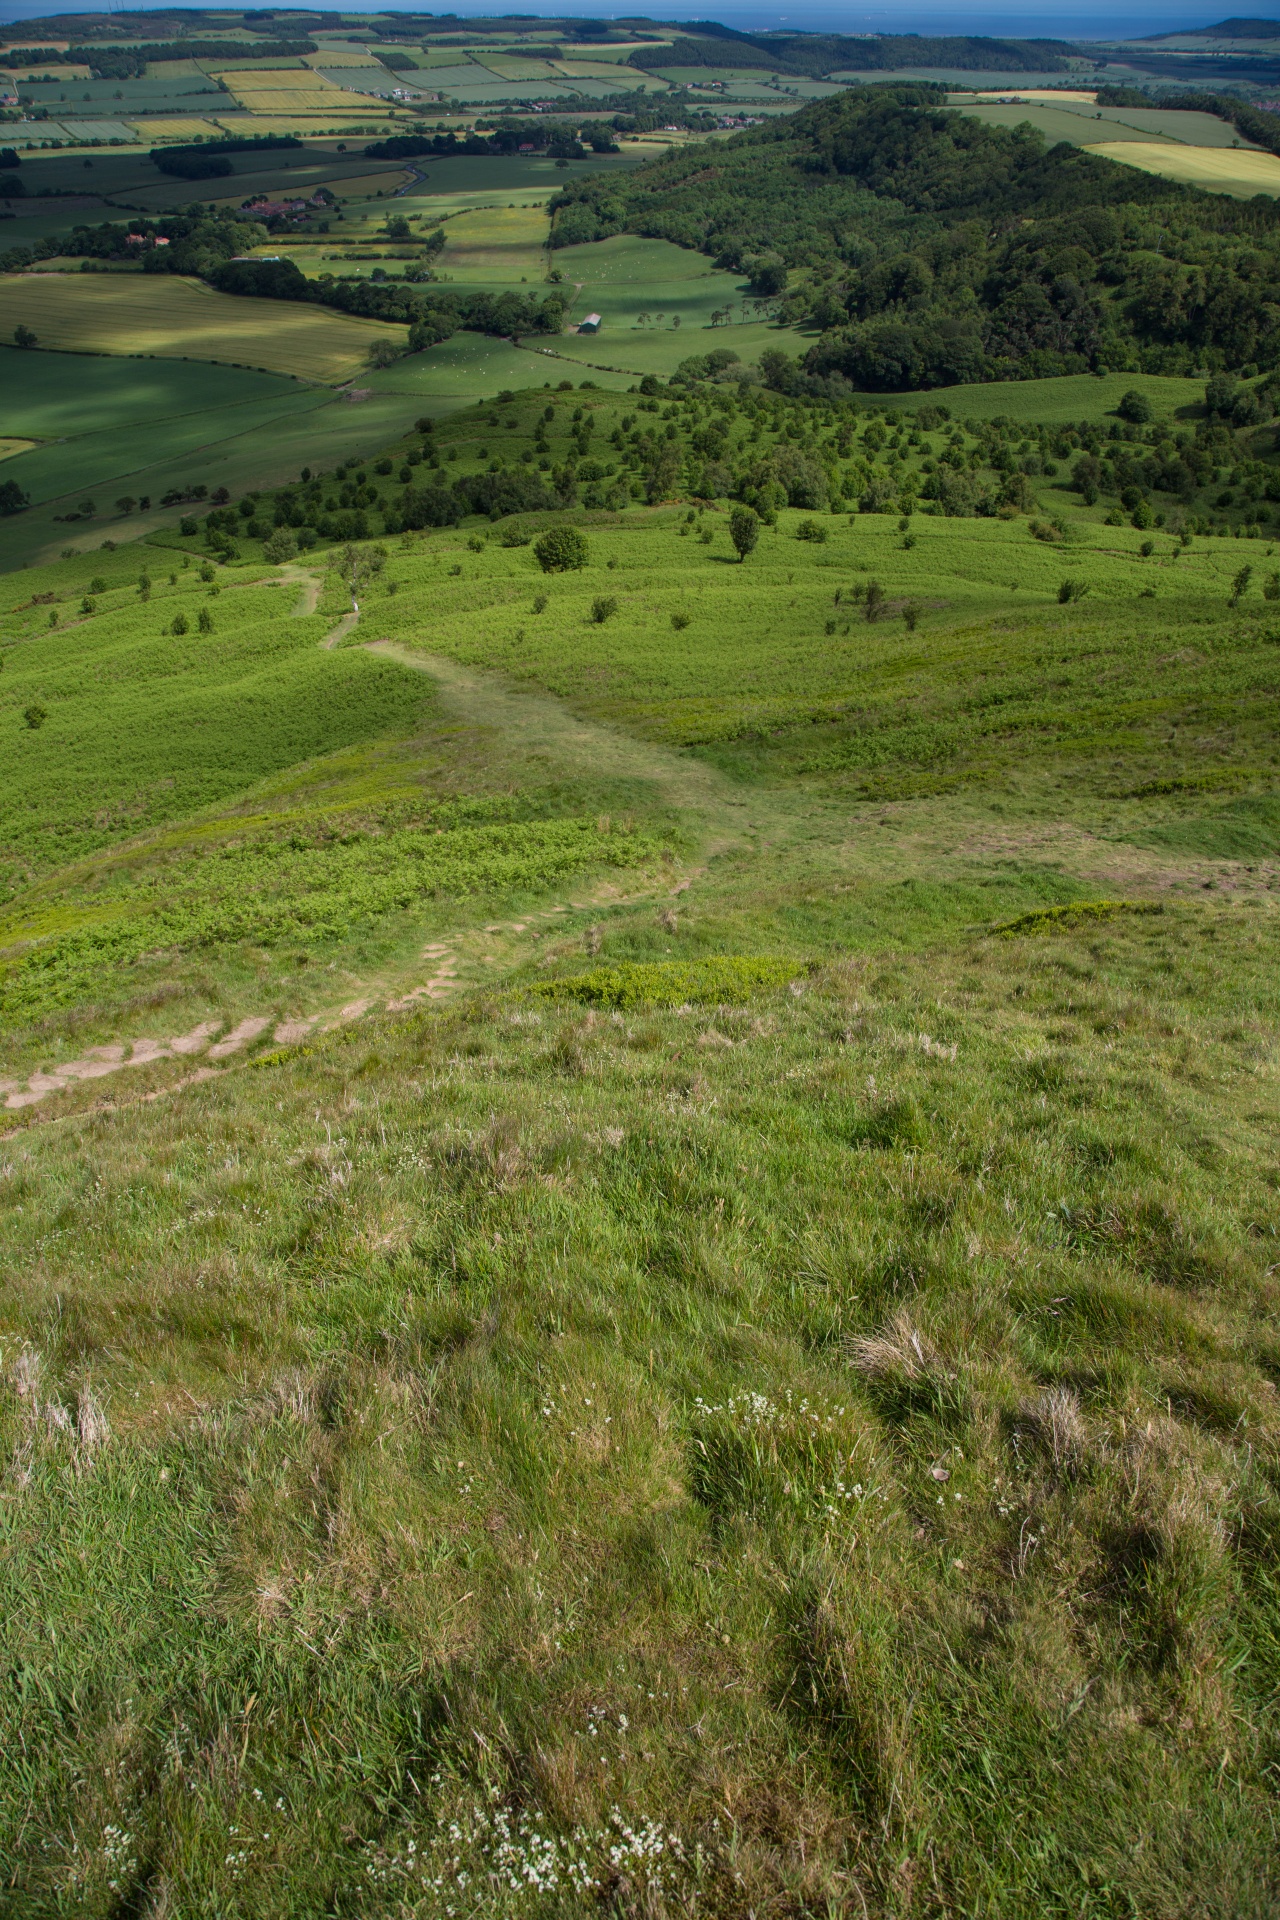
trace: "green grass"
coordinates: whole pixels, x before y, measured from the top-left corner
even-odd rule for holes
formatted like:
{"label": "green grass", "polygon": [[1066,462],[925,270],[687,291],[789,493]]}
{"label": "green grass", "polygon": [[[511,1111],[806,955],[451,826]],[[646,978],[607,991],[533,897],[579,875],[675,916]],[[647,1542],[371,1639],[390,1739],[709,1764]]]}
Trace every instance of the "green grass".
{"label": "green grass", "polygon": [[1111,414],[1124,394],[1135,389],[1147,396],[1155,418],[1171,418],[1202,405],[1205,383],[1187,378],[1134,373],[1061,375],[1036,380],[995,382],[936,389],[926,393],[877,395],[877,404],[893,410],[911,410],[923,404],[942,402],[963,419],[988,420],[1004,415],[1012,419],[1049,425]]}
{"label": "green grass", "polygon": [[[1047,541],[1014,518],[909,517],[784,508],[739,565],[720,509],[635,503],[574,509],[590,549],[582,572],[544,577],[528,544],[545,517],[389,536],[353,633],[320,647],[349,598],[329,547],[304,557],[322,589],[310,615],[240,535],[241,558],[198,580],[198,534],[11,575],[0,684],[9,897],[0,933],[6,1076],[256,1015],[241,1053],[153,1058],[5,1112],[0,1154],[0,1658],[0,1850],[22,1915],[442,1916],[981,1914],[988,1920],[1262,1920],[1273,1911],[1280,1347],[1277,1308],[1280,651],[1259,542],[1142,533],[1075,506]],[[590,454],[630,496],[632,423],[665,433],[662,400],[552,387],[455,413],[394,449],[417,481],[519,462],[547,405],[548,473],[593,416]],[[803,430],[837,474],[884,459],[864,438],[840,454],[816,412]],[[1260,563],[1237,606],[1226,603],[1244,551]],[[207,606],[214,634],[161,632]]]}
{"label": "green grass", "polygon": [[963,942],[913,963],[841,966],[742,1008],[602,1020],[508,1001],[386,1023],[151,1108],[28,1135],[6,1181],[7,1447],[20,1464],[4,1513],[5,1657],[29,1684],[6,1691],[5,1843],[25,1913],[109,1913],[142,1886],[193,1913],[527,1911],[526,1866],[546,1911],[588,1914],[621,1871],[636,1900],[738,1913],[770,1904],[892,1913],[921,1878],[955,1912],[1263,1916],[1277,1895],[1266,1772],[1275,1671],[1274,1285],[1250,1223],[1271,1206],[1275,1082],[1259,1087],[1256,1049],[1275,1014],[1275,935],[1257,915],[1192,911],[1027,944]]}
{"label": "green grass", "polygon": [[[108,591],[95,598],[96,616],[78,622],[75,602],[61,610],[68,629],[41,632],[43,606],[25,643],[6,649],[0,723],[9,741],[0,833],[9,859],[38,872],[214,804],[272,772],[411,722],[423,703],[422,686],[400,668],[355,651],[325,657],[316,644],[330,623],[324,616],[295,616],[295,592],[243,584],[206,586],[191,569],[169,587],[159,569],[151,599],[139,600],[139,554],[135,549],[102,560]],[[22,712],[38,702],[49,717],[35,732],[23,724]],[[212,613],[213,634],[198,633],[199,612]],[[179,613],[190,630],[178,638],[169,631]]]}
{"label": "green grass", "polygon": [[[399,392],[377,377],[378,396],[359,405],[275,375],[203,362],[6,350],[0,364],[12,369],[10,410],[15,432],[43,443],[7,464],[7,472],[33,499],[32,511],[0,521],[0,566],[14,568],[53,558],[66,544],[98,547],[104,538],[133,538],[141,528],[172,518],[157,505],[167,489],[197,483],[240,490],[293,476],[308,461],[339,460],[372,450],[422,412],[448,404],[446,380],[429,395],[415,395],[406,381]],[[146,494],[157,504],[151,516],[118,515],[115,500]],[[74,512],[86,496],[97,508],[92,521],[65,526],[55,517]]]}

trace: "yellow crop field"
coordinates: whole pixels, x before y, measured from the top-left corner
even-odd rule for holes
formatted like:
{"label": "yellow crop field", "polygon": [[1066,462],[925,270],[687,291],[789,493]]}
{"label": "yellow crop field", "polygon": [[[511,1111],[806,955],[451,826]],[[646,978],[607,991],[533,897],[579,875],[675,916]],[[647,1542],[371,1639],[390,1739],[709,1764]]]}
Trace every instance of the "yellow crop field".
{"label": "yellow crop field", "polygon": [[287,115],[330,116],[348,113],[367,115],[370,106],[354,95],[335,88],[329,92],[264,93],[243,96],[242,104],[256,115]]}
{"label": "yellow crop field", "polygon": [[365,47],[344,46],[340,47],[321,47],[320,51],[302,56],[305,64],[310,68],[368,68],[372,62],[372,57]]}
{"label": "yellow crop field", "polygon": [[294,68],[250,69],[245,70],[229,69],[219,72],[216,77],[223,79],[235,93],[274,92],[293,90],[307,91],[326,88],[332,85],[322,76],[302,67]]}
{"label": "yellow crop field", "polygon": [[0,274],[0,336],[9,337],[20,323],[34,330],[42,347],[71,351],[175,357],[232,363],[336,385],[360,371],[375,340],[388,339],[404,346],[406,330],[299,304],[263,301],[221,294],[193,279],[151,275],[37,276]]}
{"label": "yellow crop field", "polygon": [[957,93],[948,96],[951,104],[963,104],[966,99],[982,102],[1000,103],[1006,101],[1036,103],[1072,103],[1094,105],[1096,101],[1095,91],[1040,88],[1026,88]]}
{"label": "yellow crop field", "polygon": [[223,135],[224,129],[215,121],[195,116],[151,117],[127,122],[145,140],[190,140],[198,136],[215,138]]}
{"label": "yellow crop field", "polygon": [[617,63],[588,60],[558,61],[551,63],[554,71],[565,77],[599,79],[617,82],[620,77]]}
{"label": "yellow crop field", "polygon": [[330,113],[348,110],[367,111],[367,106],[320,74],[307,69],[227,72],[222,76],[238,101],[252,112],[265,114]]}
{"label": "yellow crop field", "polygon": [[30,450],[37,443],[31,440],[9,437],[0,437],[0,462],[16,455]]}
{"label": "yellow crop field", "polygon": [[1264,152],[1241,149],[1195,147],[1127,140],[1093,143],[1085,150],[1184,183],[1239,197],[1251,197],[1260,193],[1280,197],[1280,158]]}

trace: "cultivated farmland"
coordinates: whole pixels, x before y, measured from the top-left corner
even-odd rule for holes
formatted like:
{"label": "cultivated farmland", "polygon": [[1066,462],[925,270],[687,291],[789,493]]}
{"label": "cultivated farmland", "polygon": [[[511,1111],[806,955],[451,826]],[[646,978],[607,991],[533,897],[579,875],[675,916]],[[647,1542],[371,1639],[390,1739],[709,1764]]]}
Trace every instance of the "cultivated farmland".
{"label": "cultivated farmland", "polygon": [[220,294],[200,282],[173,276],[26,276],[0,275],[0,334],[11,336],[18,324],[31,327],[44,347],[74,351],[216,360],[290,374],[303,379],[335,383],[360,371],[375,340],[390,339],[403,346],[404,330],[304,306],[285,306]]}
{"label": "cultivated farmland", "polygon": [[1280,159],[1271,154],[1243,149],[1190,147],[1123,141],[1095,143],[1089,150],[1110,159],[1193,186],[1246,199],[1258,194],[1280,195]]}

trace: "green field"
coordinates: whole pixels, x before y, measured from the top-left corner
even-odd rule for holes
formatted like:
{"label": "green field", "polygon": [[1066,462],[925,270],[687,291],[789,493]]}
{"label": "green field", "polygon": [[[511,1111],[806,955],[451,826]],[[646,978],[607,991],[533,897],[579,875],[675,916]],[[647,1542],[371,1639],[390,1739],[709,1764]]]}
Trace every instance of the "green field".
{"label": "green field", "polygon": [[[987,417],[910,432],[889,407],[839,429],[840,416],[755,395],[740,414],[727,391],[709,412],[696,391],[666,410],[601,381],[594,390],[527,387],[531,366],[554,376],[565,363],[462,334],[375,377],[383,404],[415,411],[452,378],[452,405],[426,443],[413,433],[358,470],[361,503],[398,539],[366,616],[401,659],[429,629],[432,651],[471,669],[545,687],[586,718],[664,751],[698,750],[736,778],[823,783],[858,800],[968,792],[1008,781],[1034,752],[1041,777],[1071,792],[1113,787],[1109,755],[1123,754],[1134,786],[1160,773],[1169,713],[1231,698],[1195,634],[1218,620],[1247,557],[1244,592],[1260,614],[1263,586],[1280,576],[1267,540],[1242,551],[1237,532],[1264,533],[1268,512],[1242,496],[1223,537],[1184,534],[1186,506],[1123,525],[1104,501],[1085,510],[1046,438],[1034,500],[1007,518],[983,518],[970,491],[944,517],[916,497],[929,473],[963,476],[1019,437],[1008,394],[985,392]],[[245,773],[240,759],[122,772],[113,743],[128,739],[133,722],[103,709],[99,671],[90,690],[102,737],[79,719],[73,689],[91,644],[173,677],[147,637],[184,609],[189,630],[212,585],[261,579],[271,503],[235,516],[237,559],[212,566],[198,530],[163,536],[152,565],[174,585],[137,605],[134,547],[72,565],[102,568],[106,585],[83,628],[54,641],[75,611],[74,592],[38,599],[66,568],[25,572],[11,621],[17,647],[4,688],[12,723],[49,801],[35,840],[12,840],[13,871],[31,872],[225,798]],[[538,573],[527,541],[545,518],[524,519],[514,545],[493,544],[485,519],[438,535],[401,532],[397,504],[417,486],[475,482],[500,471],[541,487],[577,459],[576,493],[592,527],[593,567],[551,587],[553,614],[529,619]],[[826,496],[781,512],[750,561],[750,593],[732,555],[724,511],[645,504],[699,488],[706,452],[720,462],[780,459],[793,487],[826,489]],[[343,611],[330,517],[352,501],[350,472],[304,489],[315,552],[298,578],[328,579],[318,619],[326,632]],[[1028,382],[1027,412],[1095,422],[1105,441],[1114,382]],[[188,758],[184,715],[217,703],[251,756],[283,726],[244,727],[240,696],[212,696],[197,675],[162,730],[162,752]],[[315,633],[275,597],[272,642],[324,684]],[[102,899],[74,912],[55,890],[21,936],[99,922]],[[1035,662],[1052,659],[1074,691],[1071,727],[1049,720]],[[1155,703],[1119,700],[1117,682],[1156,682],[1155,657],[1182,657],[1174,630],[1187,634],[1188,666],[1166,671]],[[1167,417],[1195,417],[1191,383],[1145,382]],[[150,397],[149,436],[164,436],[178,395],[172,383]],[[1241,674],[1267,673],[1266,632],[1236,646]],[[242,586],[226,605],[246,608],[245,644],[258,644],[262,602]],[[278,397],[245,393],[240,407],[266,433]],[[18,721],[32,699],[56,715],[27,743]],[[81,538],[128,535],[130,523],[100,512]],[[64,421],[50,396],[20,424],[51,431]],[[313,414],[287,417],[293,446],[319,439]],[[55,795],[44,754],[69,767],[66,791]],[[519,396],[496,407],[473,398],[507,382]],[[860,609],[872,581],[885,613],[873,622]],[[1079,582],[1086,610],[1061,602],[1063,580]],[[614,603],[602,623],[590,617],[603,583]],[[15,784],[13,821],[29,818],[30,795]],[[1240,742],[1242,756],[1267,754],[1264,732]],[[113,880],[114,916],[139,924]],[[674,464],[661,467],[667,424],[676,432]],[[127,703],[135,670],[111,667]],[[100,400],[95,432],[109,436],[109,410]]]}
{"label": "green field", "polygon": [[404,341],[403,330],[308,306],[287,307],[218,293],[200,281],[173,275],[49,275],[0,275],[0,335],[10,338],[19,324],[31,327],[45,347],[73,352],[118,353],[215,360],[332,384],[351,378],[365,366],[370,347],[378,340]]}
{"label": "green field", "polygon": [[[384,375],[371,376],[370,398],[355,405],[323,388],[306,388],[277,376],[205,363],[30,352],[1,349],[3,366],[14,366],[6,421],[37,445],[6,463],[6,478],[13,478],[33,500],[32,511],[0,520],[0,567],[26,566],[53,557],[65,546],[98,547],[104,538],[130,538],[168,516],[158,506],[165,491],[195,483],[241,489],[285,480],[313,459],[339,460],[371,451],[417,416],[465,403],[449,394],[447,376],[422,395],[383,386]],[[119,514],[116,500],[145,493],[156,503],[150,514]],[[61,526],[54,516],[75,512],[88,493],[95,503],[93,518]]]}
{"label": "green field", "polygon": [[1039,101],[1025,104],[973,103],[959,109],[989,125],[1012,127],[1027,122],[1052,141],[1065,140],[1075,145],[1092,147],[1101,142],[1173,143],[1194,148],[1253,150],[1228,122],[1208,113],[1170,109],[1096,108],[1085,103],[1048,104]]}
{"label": "green field", "polygon": [[1280,197],[1280,159],[1269,153],[1247,150],[1236,151],[1220,148],[1192,148],[1139,143],[1099,143],[1090,149],[1097,154],[1189,185],[1247,200],[1261,194]]}
{"label": "green field", "polygon": [[962,417],[975,420],[990,420],[1002,415],[1018,420],[1052,425],[1112,413],[1125,393],[1137,389],[1148,398],[1155,417],[1170,418],[1202,404],[1204,383],[1181,377],[1136,374],[1060,375],[1038,380],[996,382],[936,389],[927,393],[877,396],[877,404],[896,411],[931,402],[943,404]]}

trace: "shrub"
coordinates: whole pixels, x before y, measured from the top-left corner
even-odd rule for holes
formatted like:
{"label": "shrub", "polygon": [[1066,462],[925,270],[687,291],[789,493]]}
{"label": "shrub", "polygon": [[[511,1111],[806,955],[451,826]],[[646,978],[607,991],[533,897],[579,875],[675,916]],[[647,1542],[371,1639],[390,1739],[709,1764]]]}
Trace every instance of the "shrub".
{"label": "shrub", "polygon": [[273,564],[287,562],[293,558],[297,550],[297,541],[294,532],[288,528],[279,528],[268,537],[263,548],[264,559]]}
{"label": "shrub", "polygon": [[597,596],[592,602],[591,619],[597,624],[603,624],[617,612],[618,602],[615,596]]}
{"label": "shrub", "polygon": [[741,1004],[759,993],[784,986],[804,970],[800,964],[776,957],[729,955],[699,961],[629,962],[599,967],[575,977],[536,984],[531,991],[540,997],[622,1009],[646,1006],[679,1006],[685,1004]]}
{"label": "shrub", "polygon": [[549,529],[535,542],[534,551],[541,569],[547,573],[580,570],[587,565],[589,557],[588,543],[580,531],[569,526],[557,526]]}
{"label": "shrub", "polygon": [[1066,604],[1080,600],[1089,591],[1087,583],[1078,580],[1066,579],[1060,583],[1057,597],[1060,604]]}
{"label": "shrub", "polygon": [[1231,592],[1228,599],[1228,604],[1232,607],[1236,606],[1247,590],[1251,580],[1253,570],[1251,566],[1246,564],[1239,569],[1233,579]]}
{"label": "shrub", "polygon": [[1094,923],[1106,921],[1122,915],[1160,915],[1164,908],[1158,903],[1150,902],[1103,899],[1094,901],[1078,901],[1059,906],[1037,908],[992,928],[993,932],[1002,937],[1044,933],[1060,929],[1069,930]]}
{"label": "shrub", "polygon": [[201,633],[207,634],[213,632],[213,621],[211,611],[205,607],[200,610],[197,623],[198,629]]}
{"label": "shrub", "polygon": [[1152,419],[1152,406],[1147,396],[1137,389],[1130,389],[1121,398],[1117,407],[1117,412],[1121,418],[1132,424],[1146,424]]}
{"label": "shrub", "polygon": [[[676,631],[683,631],[690,623],[690,616],[683,612],[676,612],[671,615],[671,626]],[[1280,576],[1275,576],[1279,582]]]}
{"label": "shrub", "polygon": [[750,507],[741,506],[734,509],[730,519],[730,537],[742,563],[758,543],[760,522],[758,516]]}
{"label": "shrub", "polygon": [[23,718],[28,729],[37,730],[42,727],[47,717],[47,710],[39,704],[31,704],[24,709]]}
{"label": "shrub", "polygon": [[796,530],[796,539],[824,544],[828,538],[828,529],[820,523],[812,519],[806,519],[799,524]]}
{"label": "shrub", "polygon": [[188,632],[188,622],[185,614],[180,612],[174,615],[171,625],[171,633],[175,636],[181,637]]}

